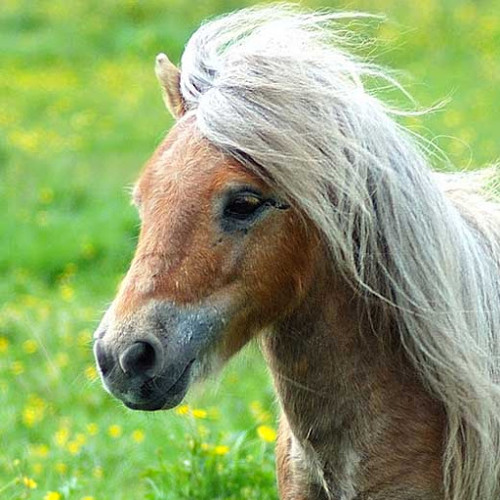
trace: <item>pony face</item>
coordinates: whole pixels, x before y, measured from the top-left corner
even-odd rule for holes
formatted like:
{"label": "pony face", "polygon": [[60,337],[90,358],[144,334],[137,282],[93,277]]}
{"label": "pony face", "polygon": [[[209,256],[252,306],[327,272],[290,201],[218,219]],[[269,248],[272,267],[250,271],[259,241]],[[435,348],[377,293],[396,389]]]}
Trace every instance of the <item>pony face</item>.
{"label": "pony face", "polygon": [[148,162],[134,190],[134,200],[141,218],[141,230],[135,257],[115,299],[96,332],[95,353],[105,387],[132,409],[154,410],[173,407],[182,400],[191,381],[202,377],[229,358],[258,333],[289,313],[301,301],[312,278],[318,244],[311,229],[306,230],[303,216],[266,182],[217,150],[201,137],[194,121],[187,117],[176,125]]}

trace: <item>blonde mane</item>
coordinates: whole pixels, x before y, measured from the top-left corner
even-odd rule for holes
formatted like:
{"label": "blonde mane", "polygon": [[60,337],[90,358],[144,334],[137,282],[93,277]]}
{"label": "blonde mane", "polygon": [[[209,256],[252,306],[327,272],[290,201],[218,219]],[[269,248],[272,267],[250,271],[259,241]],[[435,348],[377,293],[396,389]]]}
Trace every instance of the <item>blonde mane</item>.
{"label": "blonde mane", "polygon": [[182,57],[180,85],[188,116],[195,115],[198,128],[211,143],[267,179],[280,193],[296,206],[319,228],[331,252],[332,262],[353,286],[366,296],[367,307],[383,307],[385,320],[395,326],[400,343],[427,390],[444,404],[447,417],[447,433],[444,454],[444,486],[449,500],[480,500],[500,498],[500,408],[499,373],[500,294],[498,260],[500,256],[498,207],[467,191],[471,180],[464,173],[451,180],[437,177],[430,169],[427,157],[414,136],[394,121],[391,110],[365,88],[365,78],[384,78],[391,84],[395,83],[383,70],[346,52],[344,19],[354,15],[296,13],[293,9],[283,6],[249,9],[208,22],[192,36]]}

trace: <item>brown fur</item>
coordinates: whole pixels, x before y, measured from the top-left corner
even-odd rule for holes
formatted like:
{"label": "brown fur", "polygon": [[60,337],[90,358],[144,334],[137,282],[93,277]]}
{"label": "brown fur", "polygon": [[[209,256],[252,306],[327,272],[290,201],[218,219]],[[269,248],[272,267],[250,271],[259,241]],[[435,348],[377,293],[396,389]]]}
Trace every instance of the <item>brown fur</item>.
{"label": "brown fur", "polygon": [[[303,303],[301,314],[296,310],[292,317],[264,341],[267,356],[287,421],[281,424],[277,450],[281,498],[290,500],[302,497],[319,480],[309,473],[309,483],[307,474],[311,461],[308,455],[314,453],[317,464],[324,474],[331,496],[312,494],[304,498],[358,498],[387,499],[442,498],[441,458],[444,415],[441,406],[428,396],[398,353],[380,349],[380,340],[368,333],[356,312],[351,291],[334,289],[330,293],[320,288],[316,303]],[[292,432],[303,450],[292,453],[290,443]],[[314,360],[305,372],[300,361],[303,356]],[[320,305],[329,294],[331,302],[328,308]],[[351,483],[356,490],[351,497],[348,492]]]}

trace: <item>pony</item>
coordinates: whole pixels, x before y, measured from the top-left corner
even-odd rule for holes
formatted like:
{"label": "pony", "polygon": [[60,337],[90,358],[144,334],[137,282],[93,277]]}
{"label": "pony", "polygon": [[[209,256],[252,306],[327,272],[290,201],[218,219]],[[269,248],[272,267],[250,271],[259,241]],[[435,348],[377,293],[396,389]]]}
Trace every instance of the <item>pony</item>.
{"label": "pony", "polygon": [[397,111],[383,102],[365,82],[377,79],[398,85],[385,70],[351,53],[349,30],[343,26],[347,14],[306,12],[282,5],[242,10],[203,24],[187,42],[179,70],[163,53],[156,58],[156,71],[166,104],[177,122],[146,164],[132,194],[141,219],[140,236],[131,266],[95,334],[94,353],[105,388],[132,410],[170,409],[181,402],[191,384],[213,372],[252,339],[259,339],[272,376],[281,411],[276,451],[279,496],[283,500],[483,500],[500,498],[500,408],[499,369],[500,295],[499,274],[500,211],[492,192],[496,171],[493,167],[474,173],[439,174],[431,171],[428,146],[396,122]]}

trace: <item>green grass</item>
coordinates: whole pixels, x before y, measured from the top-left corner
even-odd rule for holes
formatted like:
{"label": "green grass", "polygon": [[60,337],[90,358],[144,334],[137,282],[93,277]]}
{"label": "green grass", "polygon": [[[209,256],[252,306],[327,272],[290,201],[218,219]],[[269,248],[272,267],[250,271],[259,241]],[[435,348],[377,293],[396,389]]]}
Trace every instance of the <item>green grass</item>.
{"label": "green grass", "polygon": [[[230,364],[219,379],[192,391],[180,412],[145,414],[128,411],[104,392],[94,374],[90,335],[127,268],[137,238],[138,218],[129,203],[127,188],[172,123],[163,107],[152,69],[155,54],[163,50],[177,61],[189,34],[205,17],[253,3],[215,0],[191,3],[178,0],[111,1],[4,0],[0,14],[1,77],[0,142],[0,325],[0,499],[37,498],[93,499],[276,499],[272,443],[259,438],[258,426],[276,427],[274,395],[258,350],[254,347]],[[405,120],[415,130],[436,142],[456,165],[468,167],[493,161],[500,156],[498,133],[500,66],[498,51],[500,44],[500,1],[478,2],[454,0],[407,2],[392,0],[353,0],[331,6],[385,13],[391,21],[370,27],[370,33],[378,38],[379,62],[409,72],[401,79],[423,107],[450,95],[453,99],[444,109],[429,116]],[[308,6],[323,7],[327,2],[309,1]]]}

